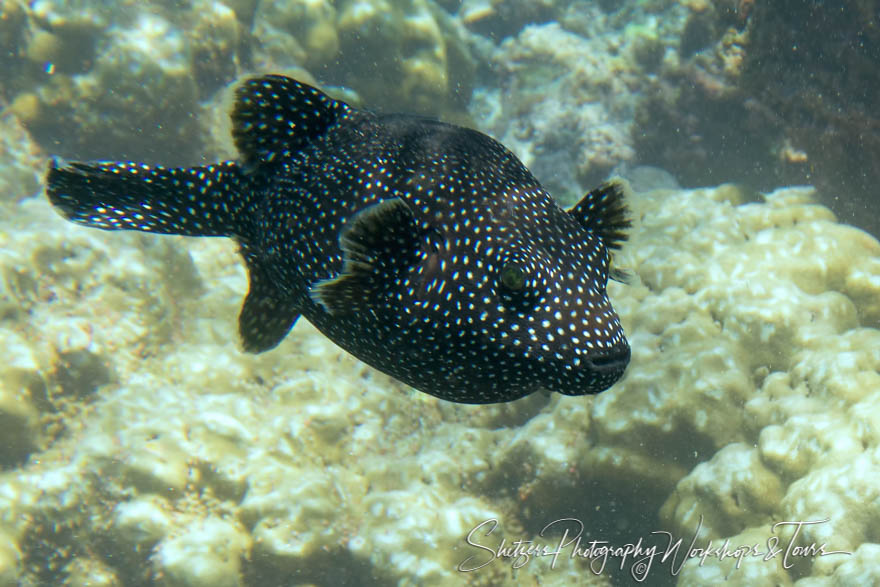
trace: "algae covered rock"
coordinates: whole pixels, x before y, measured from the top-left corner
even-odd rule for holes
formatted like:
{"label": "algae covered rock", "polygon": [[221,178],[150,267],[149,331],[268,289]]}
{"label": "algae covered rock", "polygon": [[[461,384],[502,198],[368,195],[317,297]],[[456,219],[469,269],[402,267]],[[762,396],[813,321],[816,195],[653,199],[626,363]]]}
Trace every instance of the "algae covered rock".
{"label": "algae covered rock", "polygon": [[14,103],[9,106],[9,111],[15,115],[0,118],[0,165],[6,171],[0,175],[0,205],[9,202],[15,202],[32,195],[39,190],[40,178],[37,170],[39,158],[37,146],[19,121],[27,117],[29,112],[36,108],[37,97],[27,93],[23,99],[19,96]]}
{"label": "algae covered rock", "polygon": [[[192,43],[178,29],[170,12],[103,6],[83,6],[52,2],[35,3],[28,15],[31,28],[26,45],[22,50],[32,65],[28,73],[17,80],[23,87],[10,87],[19,93],[12,98],[15,112],[38,142],[56,154],[84,158],[106,158],[112,153],[133,158],[159,159],[163,150],[170,149],[192,158],[201,147],[198,120],[191,115],[198,110],[199,92],[188,55]],[[224,38],[221,26],[212,26],[214,38]],[[214,51],[215,68],[218,62],[221,51]],[[226,78],[220,76],[223,83],[230,79],[227,68]]]}
{"label": "algae covered rock", "polygon": [[880,149],[876,104],[880,90],[875,64],[880,57],[880,36],[875,3],[858,0],[841,1],[834,11],[823,10],[821,3],[799,0],[772,2],[688,2],[689,14],[679,40],[680,61],[661,69],[661,76],[649,83],[646,98],[637,105],[636,120],[642,131],[633,136],[640,161],[676,170],[685,186],[735,180],[748,181],[761,189],[782,184],[810,183],[818,186],[822,200],[846,222],[865,228],[876,235],[880,230],[875,214],[868,213],[876,203],[877,177],[872,170]]}
{"label": "algae covered rock", "polygon": [[470,28],[482,34],[496,39],[500,39],[515,34],[528,24],[539,24],[554,20],[561,14],[569,3],[550,0],[523,1],[519,0],[463,0],[459,9],[459,13],[463,22]]}
{"label": "algae covered rock", "polygon": [[21,562],[21,553],[15,541],[4,532],[0,532],[0,585],[7,586],[18,585],[22,573]]}
{"label": "algae covered rock", "polygon": [[[792,484],[782,502],[782,508],[787,518],[798,520],[829,520],[825,523],[806,526],[802,531],[805,542],[825,543],[838,550],[854,551],[860,545],[874,540],[874,527],[880,517],[878,498],[880,490],[877,481],[880,470],[880,450],[873,447],[846,461],[814,468],[806,475]],[[829,519],[828,512],[835,512]]]}
{"label": "algae covered rock", "polygon": [[39,407],[40,392],[45,390],[45,382],[41,376],[39,364],[36,357],[25,339],[12,331],[0,328],[0,343],[6,351],[3,365],[0,369],[0,446],[4,447],[0,453],[0,468],[4,469],[19,466],[42,444],[42,431]]}
{"label": "algae covered rock", "polygon": [[110,152],[116,157],[158,159],[162,151],[169,150],[189,159],[200,148],[198,124],[191,114],[198,109],[198,91],[185,56],[183,39],[173,33],[172,24],[162,16],[143,13],[132,30],[108,36],[105,48],[96,59],[94,67],[86,74],[71,78],[60,73],[38,92],[42,105],[39,117],[28,122],[28,127],[40,143],[54,142],[62,147],[57,153],[63,155],[75,154],[79,158],[106,158]]}
{"label": "algae covered rock", "polygon": [[203,9],[196,12],[198,20],[191,34],[189,51],[192,73],[198,88],[200,98],[204,99],[209,98],[217,91],[234,80],[240,71],[248,62],[249,54],[245,29],[232,8],[221,2],[211,2]]}
{"label": "algae covered rock", "polygon": [[10,71],[17,73],[0,84],[0,94],[39,144],[56,155],[80,159],[118,158],[170,163],[163,155],[174,151],[176,164],[197,159],[205,150],[205,123],[199,117],[203,103],[214,100],[219,90],[246,71],[305,69],[320,73],[323,81],[348,85],[371,103],[385,103],[388,110],[461,113],[470,96],[475,69],[467,30],[430,0],[349,0],[337,3],[320,0],[280,3],[202,2],[180,5],[139,6],[71,4],[49,0],[29,6],[15,1],[4,8],[0,36]]}
{"label": "algae covered rock", "polygon": [[304,67],[317,72],[329,83],[344,83],[355,89],[366,104],[382,104],[385,111],[403,110],[429,113],[462,110],[469,97],[475,69],[465,34],[457,24],[430,0],[345,0],[341,2],[310,0],[306,2],[276,3],[260,3],[255,16],[255,30],[260,42],[257,52],[265,60],[283,68]]}

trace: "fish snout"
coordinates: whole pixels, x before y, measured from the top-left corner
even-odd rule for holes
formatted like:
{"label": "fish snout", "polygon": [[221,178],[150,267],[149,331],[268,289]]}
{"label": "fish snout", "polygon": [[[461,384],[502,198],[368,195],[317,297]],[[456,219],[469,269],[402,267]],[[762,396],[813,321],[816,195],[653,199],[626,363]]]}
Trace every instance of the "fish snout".
{"label": "fish snout", "polygon": [[615,346],[608,350],[593,354],[586,358],[592,370],[598,373],[610,376],[614,374],[622,375],[630,360],[631,354],[630,346],[626,343]]}
{"label": "fish snout", "polygon": [[547,387],[564,395],[576,396],[599,393],[609,388],[621,378],[630,360],[630,348],[628,343],[624,342],[615,346],[580,357],[579,368],[572,370],[567,370],[569,377],[556,379]]}

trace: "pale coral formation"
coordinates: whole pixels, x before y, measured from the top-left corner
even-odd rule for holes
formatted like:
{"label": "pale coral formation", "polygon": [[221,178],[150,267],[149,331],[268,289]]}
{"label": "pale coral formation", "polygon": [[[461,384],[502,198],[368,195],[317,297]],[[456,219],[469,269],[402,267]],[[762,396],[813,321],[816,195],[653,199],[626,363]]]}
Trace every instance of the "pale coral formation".
{"label": "pale coral formation", "polygon": [[[876,443],[868,423],[880,392],[880,333],[859,318],[866,312],[859,299],[876,298],[880,293],[849,295],[852,275],[880,257],[880,244],[860,231],[836,224],[827,209],[813,205],[809,189],[781,190],[766,197],[766,204],[743,203],[743,194],[729,187],[708,192],[696,191],[642,202],[640,227],[630,258],[646,288],[641,306],[631,314],[635,365],[662,367],[660,372],[636,367],[624,382],[596,399],[597,430],[623,451],[633,451],[633,442],[666,437],[662,459],[677,464],[712,447],[725,447],[679,482],[660,514],[666,525],[684,533],[701,519],[703,530],[711,540],[758,531],[773,521],[832,519],[801,532],[803,543],[827,543],[829,550],[851,550],[874,539],[864,530],[878,518],[871,506],[876,480],[871,472]],[[845,554],[799,561],[797,574],[779,580],[784,583],[810,572],[811,563],[824,575],[845,560]],[[705,583],[716,564],[729,569],[728,562],[708,562],[689,577]],[[744,584],[772,568],[734,572]],[[704,362],[695,370],[690,366],[701,357],[714,357],[717,366]],[[646,311],[648,338],[642,339],[640,323]],[[658,306],[653,296],[678,302]],[[678,222],[664,222],[665,213],[676,214]],[[871,280],[863,273],[858,283]],[[762,562],[747,561],[753,568]],[[701,340],[693,347],[687,340]]]}
{"label": "pale coral formation", "polygon": [[233,587],[241,583],[241,564],[243,556],[250,548],[250,538],[237,523],[227,521],[214,517],[196,520],[177,529],[175,533],[163,540],[157,547],[153,562],[156,576],[161,578],[162,585],[175,586],[212,585],[220,587]]}
{"label": "pale coral formation", "polygon": [[661,510],[661,517],[670,521],[672,525],[669,529],[679,536],[700,526],[712,536],[729,536],[737,534],[747,526],[757,524],[769,517],[782,498],[780,479],[765,467],[757,450],[742,443],[732,443],[719,450],[710,461],[699,464],[688,476],[679,483],[674,493]]}
{"label": "pale coral formation", "polygon": [[[717,556],[706,557],[705,562],[698,556],[684,561],[684,554],[680,555],[681,572],[678,577],[678,585],[704,585],[721,584],[742,587],[759,585],[790,586],[795,583],[785,567],[781,556],[763,560],[768,537],[773,536],[773,530],[768,526],[749,529],[733,537],[728,542],[716,541],[711,545],[722,549],[726,544],[728,556],[719,560]],[[695,548],[707,548],[707,541],[697,541]],[[759,551],[763,554],[758,556],[753,549],[753,545],[760,545]]]}

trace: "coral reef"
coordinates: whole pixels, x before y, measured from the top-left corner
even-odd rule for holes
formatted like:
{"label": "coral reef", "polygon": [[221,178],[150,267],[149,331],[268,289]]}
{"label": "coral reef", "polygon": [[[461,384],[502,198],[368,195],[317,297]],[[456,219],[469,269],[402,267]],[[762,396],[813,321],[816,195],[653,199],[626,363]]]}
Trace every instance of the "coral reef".
{"label": "coral reef", "polygon": [[[475,64],[470,51],[468,36],[464,28],[429,0],[349,0],[339,4],[336,25],[340,54],[320,67],[329,82],[350,84],[368,104],[382,104],[385,111],[403,110],[451,116],[456,112],[460,115],[469,99],[474,81]],[[395,87],[395,92],[388,93],[388,87]]]}
{"label": "coral reef", "polygon": [[[775,520],[832,518],[826,526],[805,531],[803,539],[858,553],[800,560],[793,571],[774,561],[747,560],[738,571],[729,559],[684,566],[681,579],[699,581],[730,574],[745,581],[764,576],[784,584],[800,577],[870,574],[871,529],[880,521],[880,512],[871,506],[880,433],[880,330],[880,243],[860,231],[837,224],[806,188],[779,190],[763,198],[729,185],[710,190],[657,191],[632,197],[638,221],[633,240],[616,260],[634,272],[634,285],[609,287],[634,344],[633,364],[621,384],[594,398],[535,397],[500,407],[451,405],[411,391],[353,360],[303,322],[277,351],[252,357],[235,348],[235,316],[246,281],[231,242],[91,231],[61,221],[42,199],[25,199],[14,207],[18,246],[0,258],[6,318],[0,331],[15,358],[4,373],[0,412],[22,447],[0,476],[0,576],[11,582],[95,581],[114,585],[155,579],[171,585],[232,585],[288,582],[384,584],[391,582],[445,584],[460,579],[456,566],[471,554],[463,539],[476,524],[496,518],[503,528],[482,541],[494,545],[503,537],[535,538],[548,521],[569,516],[584,520],[590,538],[624,542],[659,528],[687,535],[701,516],[706,539],[730,538],[742,544],[765,541]],[[589,577],[597,584],[629,570],[607,569],[598,577],[581,561],[534,560],[515,574],[508,561],[496,561],[471,577],[501,585],[531,577],[552,585]]]}
{"label": "coral reef", "polygon": [[809,179],[823,194],[823,200],[846,222],[865,227],[880,236],[880,219],[869,212],[877,207],[877,187],[880,177],[876,162],[880,156],[880,118],[876,106],[880,99],[880,80],[876,65],[880,59],[880,15],[877,3],[869,0],[844,0],[832,11],[819,2],[803,0],[785,0],[771,3],[756,2],[751,15],[750,40],[743,67],[743,86],[747,92],[782,120],[785,139],[793,146],[781,153],[784,158],[802,157],[809,166]]}
{"label": "coral reef", "polygon": [[716,2],[688,1],[690,13],[679,41],[679,61],[667,63],[636,110],[636,122],[642,131],[634,136],[639,161],[673,169],[685,185],[702,185],[728,181],[746,181],[759,188],[792,183],[815,184],[822,200],[844,220],[880,235],[877,215],[865,213],[875,207],[877,176],[874,163],[880,155],[880,122],[874,106],[880,99],[880,84],[875,68],[880,56],[880,27],[875,2],[845,0],[834,11],[813,0],[787,0],[779,2],[749,2],[726,0]]}
{"label": "coral reef", "polygon": [[172,151],[192,160],[201,147],[199,128],[192,113],[198,109],[198,88],[192,71],[187,44],[178,29],[171,12],[130,7],[120,15],[110,6],[85,7],[76,3],[56,3],[47,1],[33,4],[24,21],[25,46],[15,64],[21,75],[4,81],[0,92],[9,99],[12,109],[38,142],[60,155],[87,158],[107,157],[110,152],[124,157],[160,160],[162,152]]}
{"label": "coral reef", "polygon": [[158,2],[139,5],[123,5],[43,1],[29,5],[11,0],[3,3],[0,24],[0,65],[13,74],[0,81],[0,95],[40,145],[58,156],[83,159],[119,158],[177,164],[196,161],[209,147],[206,140],[211,134],[196,114],[216,101],[218,91],[247,71],[309,70],[318,73],[325,83],[347,85],[371,103],[384,104],[386,109],[461,116],[470,96],[475,67],[470,50],[470,32],[430,0],[348,0],[336,3],[323,0],[272,3],[199,1],[183,5]]}
{"label": "coral reef", "polygon": [[521,31],[526,25],[543,23],[557,20],[571,1],[539,0],[463,0],[459,9],[460,18],[468,27],[488,37],[498,40],[514,35]]}
{"label": "coral reef", "polygon": [[586,186],[597,182],[616,165],[633,157],[627,130],[628,104],[613,98],[626,92],[625,62],[622,58],[612,67],[604,61],[604,52],[596,48],[602,39],[589,40],[563,29],[557,22],[544,25],[527,27],[518,36],[508,39],[497,49],[493,62],[494,74],[504,81],[498,89],[482,90],[475,96],[472,112],[485,128],[515,152],[551,192],[560,197],[574,201]]}
{"label": "coral reef", "polygon": [[633,123],[634,112],[641,100],[640,89],[646,87],[669,57],[682,24],[684,8],[666,3],[619,3],[604,8],[592,2],[573,2],[556,5],[557,21],[525,26],[486,53],[488,64],[484,82],[475,90],[469,111],[482,127],[518,154],[550,192],[563,202],[573,203],[621,164],[637,162],[636,145],[644,129]]}
{"label": "coral reef", "polygon": [[635,124],[639,132],[632,135],[639,162],[672,169],[683,184],[690,186],[709,185],[727,181],[749,182],[753,185],[767,187],[780,184],[805,183],[805,165],[794,159],[782,160],[775,154],[782,149],[780,120],[748,96],[741,87],[743,60],[748,47],[749,35],[743,28],[747,22],[738,11],[736,2],[711,2],[696,1],[686,3],[689,11],[678,40],[678,51],[660,67],[656,78],[646,80],[644,95],[635,108]]}

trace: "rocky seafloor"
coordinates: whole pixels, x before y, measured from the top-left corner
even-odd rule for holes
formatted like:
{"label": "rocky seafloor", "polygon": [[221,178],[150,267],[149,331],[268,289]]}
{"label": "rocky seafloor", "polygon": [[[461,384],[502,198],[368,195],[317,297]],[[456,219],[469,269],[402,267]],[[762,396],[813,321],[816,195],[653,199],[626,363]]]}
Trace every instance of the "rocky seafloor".
{"label": "rocky seafloor", "polygon": [[[651,23],[657,10],[683,11],[675,2],[642,2],[642,23],[617,36],[603,35],[571,14],[580,3],[531,3],[537,12],[514,11],[515,2],[464,2],[453,15],[436,11],[451,2],[291,2],[286,13],[270,3],[192,3],[185,19],[175,23],[164,6],[111,27],[99,11],[68,3],[2,3],[0,44],[22,49],[3,53],[2,97],[10,103],[0,121],[0,383],[0,585],[400,585],[627,584],[643,571],[652,584],[863,585],[880,580],[880,243],[864,232],[838,222],[809,186],[760,193],[735,185],[685,190],[657,169],[629,169],[635,222],[631,240],[614,261],[634,275],[632,284],[608,287],[634,351],[624,380],[596,397],[533,396],[504,406],[457,406],[413,391],[349,357],[302,320],[278,349],[255,357],[240,351],[235,321],[247,282],[233,242],[104,232],[77,227],[56,216],[40,192],[47,152],[84,157],[209,158],[230,152],[222,93],[244,70],[297,69],[345,86],[346,75],[328,65],[358,34],[391,51],[379,69],[396,68],[397,108],[433,104],[450,118],[468,118],[508,143],[563,198],[621,161],[638,162],[628,136],[635,102],[621,96],[675,55],[661,49],[679,25]],[[457,566],[487,563],[489,552],[466,542],[469,531],[489,518],[500,522],[492,534],[476,533],[473,540],[489,548],[522,539],[555,546],[559,533],[538,536],[546,523],[572,517],[585,524],[583,541],[666,546],[661,530],[685,540],[677,555],[643,568],[634,557],[593,558],[506,557],[464,574]],[[682,566],[684,550],[699,527],[698,547],[723,545],[742,556],[698,556]],[[367,105],[382,95],[366,64],[350,82]],[[480,56],[504,74],[508,87],[480,83]],[[772,537],[801,551],[765,556]],[[397,28],[366,26],[388,12]],[[799,531],[776,522],[824,520]],[[490,47],[476,37],[510,29]],[[811,545],[850,554],[816,555]]]}

